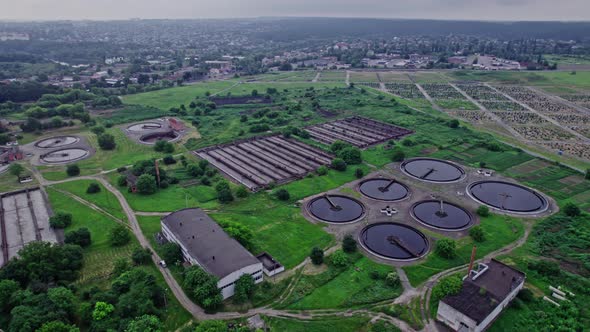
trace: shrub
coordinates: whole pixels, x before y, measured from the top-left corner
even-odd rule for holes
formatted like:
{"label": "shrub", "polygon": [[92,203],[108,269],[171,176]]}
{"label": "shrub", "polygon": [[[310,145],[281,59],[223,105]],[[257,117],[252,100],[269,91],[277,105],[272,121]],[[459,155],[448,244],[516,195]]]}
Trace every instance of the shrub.
{"label": "shrub", "polygon": [[482,217],[488,217],[490,214],[490,210],[487,206],[481,205],[481,207],[480,205],[476,211],[477,214]]}
{"label": "shrub", "polygon": [[569,202],[564,205],[563,210],[566,215],[570,217],[575,217],[580,215],[581,213],[581,211],[579,207],[573,203]]}
{"label": "shrub", "polygon": [[380,271],[376,270],[371,270],[369,274],[370,278],[374,280],[380,280],[384,278],[383,274]]}
{"label": "shrub", "polygon": [[333,253],[330,257],[330,260],[333,265],[337,267],[344,267],[348,265],[349,263],[349,259],[347,255],[341,250],[337,250],[337,251]]}
{"label": "shrub", "polygon": [[328,168],[325,166],[320,166],[316,171],[316,173],[320,176],[322,176],[327,175],[328,171]]}
{"label": "shrub", "polygon": [[253,278],[250,274],[244,274],[236,281],[235,286],[234,302],[239,304],[243,303],[252,298],[255,288],[255,282]]}
{"label": "shrub", "polygon": [[122,175],[118,177],[117,182],[118,186],[120,186],[122,187],[127,185],[127,177],[128,176]]}
{"label": "shrub", "polygon": [[86,228],[79,228],[79,229],[72,231],[66,233],[65,236],[64,242],[67,244],[74,244],[78,245],[82,247],[86,247],[90,245],[91,243],[91,235],[90,231]]}
{"label": "shrub", "polygon": [[162,258],[162,259],[170,264],[174,264],[177,262],[182,261],[182,254],[180,246],[178,244],[171,242],[169,242],[161,246]]}
{"label": "shrub", "polygon": [[241,186],[237,188],[236,192],[236,196],[240,198],[244,198],[248,196],[249,194],[249,193],[248,189],[244,186]]}
{"label": "shrub", "polygon": [[330,149],[333,153],[336,153],[350,146],[350,145],[342,141],[338,140],[336,141],[335,141],[331,144]]}
{"label": "shrub", "polygon": [[338,158],[336,158],[332,161],[331,166],[332,168],[338,171],[345,171],[347,167],[347,166],[346,162],[342,159]]}
{"label": "shrub", "polygon": [[313,264],[317,265],[321,265],[323,263],[324,259],[324,252],[321,248],[315,247],[314,247],[311,252],[310,254],[310,258]]}
{"label": "shrub", "polygon": [[49,218],[49,223],[51,227],[61,229],[66,228],[71,225],[72,221],[72,214],[64,212],[57,212],[57,213]]}
{"label": "shrub", "polygon": [[437,241],[436,248],[435,252],[440,256],[444,258],[451,259],[455,257],[456,257],[456,242],[450,239],[446,239],[444,238]]}
{"label": "shrub", "polygon": [[459,126],[459,121],[457,119],[453,119],[448,122],[448,126],[451,128],[458,128]]}
{"label": "shrub", "polygon": [[360,164],[362,161],[361,152],[358,148],[354,147],[346,147],[338,152],[338,156],[342,159],[348,164],[351,165],[356,164]]}
{"label": "shrub", "polygon": [[396,148],[395,150],[394,148],[391,158],[391,160],[395,162],[400,162],[404,160],[405,159],[405,155],[404,151],[398,148]]}
{"label": "shrub", "polygon": [[408,138],[405,139],[400,143],[404,146],[408,147],[416,145],[416,143],[412,140]]}
{"label": "shrub", "polygon": [[147,248],[143,248],[139,247],[134,250],[131,257],[134,264],[137,265],[143,265],[149,263],[151,258],[151,251]]}
{"label": "shrub", "polygon": [[126,244],[131,240],[131,236],[129,230],[124,226],[119,224],[110,230],[109,235],[109,240],[112,246],[122,246]]}
{"label": "shrub", "polygon": [[111,150],[115,149],[116,145],[115,139],[113,135],[104,133],[98,136],[98,144],[101,149],[106,150]]}
{"label": "shrub", "polygon": [[474,241],[479,242],[484,242],[485,240],[485,234],[481,226],[475,226],[470,229],[469,234]]}
{"label": "shrub", "polygon": [[167,141],[163,140],[158,140],[154,145],[154,150],[158,152],[162,152],[170,154],[170,153],[174,152],[174,145],[171,143]]}
{"label": "shrub", "polygon": [[97,193],[101,191],[101,188],[99,184],[97,183],[90,183],[86,191],[88,194],[92,194]]}
{"label": "shrub", "polygon": [[72,165],[68,165],[66,171],[67,175],[70,176],[76,176],[80,174],[80,169],[78,165],[74,164]]}
{"label": "shrub", "polygon": [[356,168],[355,171],[355,177],[358,179],[362,178],[364,176],[364,172],[363,169],[359,168]]}
{"label": "shrub", "polygon": [[163,158],[163,160],[164,164],[169,165],[176,164],[177,162],[175,158],[171,155],[168,155]]}
{"label": "shrub", "polygon": [[356,251],[357,249],[357,243],[355,239],[354,239],[352,235],[348,234],[343,238],[342,249],[344,252],[348,253],[352,253]]}
{"label": "shrub", "polygon": [[155,177],[149,174],[143,174],[138,177],[136,184],[137,191],[141,194],[147,195],[155,193],[157,188]]}
{"label": "shrub", "polygon": [[286,201],[289,200],[290,196],[289,192],[285,189],[281,188],[282,189],[278,189],[275,193],[276,198],[282,201]]}
{"label": "shrub", "polygon": [[118,173],[122,173],[126,171],[127,171],[127,167],[123,166],[118,168],[117,167],[117,171]]}
{"label": "shrub", "polygon": [[443,298],[448,295],[454,295],[458,294],[461,290],[463,282],[459,276],[454,275],[442,279],[433,287],[432,294],[433,300],[437,301]]}
{"label": "shrub", "polygon": [[534,295],[533,293],[530,289],[526,288],[522,288],[517,295],[518,298],[525,302],[532,302],[534,299]]}
{"label": "shrub", "polygon": [[400,280],[398,275],[395,271],[391,271],[393,272],[388,273],[385,279],[386,284],[391,287],[396,287],[400,284]]}
{"label": "shrub", "polygon": [[540,274],[544,276],[551,276],[555,277],[560,275],[561,271],[559,266],[557,263],[550,261],[541,260],[537,261],[530,261],[526,266],[531,270],[537,271]]}

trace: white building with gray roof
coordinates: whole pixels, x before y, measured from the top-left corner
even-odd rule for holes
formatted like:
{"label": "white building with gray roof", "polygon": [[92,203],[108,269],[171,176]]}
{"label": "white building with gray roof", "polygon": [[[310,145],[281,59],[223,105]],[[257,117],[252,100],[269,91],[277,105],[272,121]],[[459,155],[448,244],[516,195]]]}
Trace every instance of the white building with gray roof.
{"label": "white building with gray roof", "polygon": [[232,238],[212,219],[202,210],[198,208],[189,208],[176,211],[166,216],[161,219],[162,234],[168,241],[176,243],[180,246],[183,257],[188,263],[198,265],[207,272],[219,278],[218,285],[224,299],[231,297],[234,293],[235,282],[244,274],[251,274],[256,284],[263,281],[263,264],[238,242]]}

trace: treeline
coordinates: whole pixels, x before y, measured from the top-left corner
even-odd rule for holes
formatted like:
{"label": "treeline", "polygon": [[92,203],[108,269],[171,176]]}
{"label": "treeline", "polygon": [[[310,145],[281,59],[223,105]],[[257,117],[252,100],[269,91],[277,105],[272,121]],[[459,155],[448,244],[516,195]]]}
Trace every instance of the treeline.
{"label": "treeline", "polygon": [[19,102],[25,102],[37,100],[44,94],[48,94],[63,93],[62,89],[58,87],[50,85],[46,85],[32,81],[28,81],[26,82],[12,82],[8,84],[0,86],[0,103],[4,103],[9,101],[18,103]]}

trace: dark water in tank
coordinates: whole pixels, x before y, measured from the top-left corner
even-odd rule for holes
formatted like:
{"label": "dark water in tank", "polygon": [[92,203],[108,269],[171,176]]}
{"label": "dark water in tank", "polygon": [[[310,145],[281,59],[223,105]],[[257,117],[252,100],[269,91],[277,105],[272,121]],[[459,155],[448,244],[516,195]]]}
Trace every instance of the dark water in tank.
{"label": "dark water in tank", "polygon": [[484,203],[503,210],[517,212],[533,212],[544,209],[547,205],[546,201],[541,195],[534,191],[525,187],[519,185],[506,182],[496,181],[482,181],[470,185],[469,190],[472,196]]}
{"label": "dark water in tank", "polygon": [[437,182],[449,182],[458,180],[463,176],[464,172],[461,168],[448,162],[435,159],[421,158],[419,159],[415,159],[405,162],[402,166],[405,171],[412,176],[419,179]]}
{"label": "dark water in tank", "polygon": [[439,228],[452,230],[459,229],[466,227],[471,223],[472,217],[466,210],[456,205],[443,201],[442,212],[441,211],[441,202],[439,201],[429,200],[431,201],[418,202],[413,208],[413,212],[415,217],[422,222],[428,225]]}
{"label": "dark water in tank", "polygon": [[394,201],[399,200],[405,198],[408,194],[408,188],[404,185],[398,182],[394,182],[391,184],[392,179],[370,179],[361,183],[359,187],[360,192],[366,196],[374,199],[388,201]]}
{"label": "dark water in tank", "polygon": [[[317,218],[324,221],[336,223],[341,223],[354,221],[362,216],[364,212],[364,208],[362,204],[355,199],[344,196],[334,195],[330,195],[328,200],[326,197],[322,196],[314,199],[309,203],[308,208],[311,214],[312,214]],[[335,207],[330,204],[329,200],[335,205]]]}
{"label": "dark water in tank", "polygon": [[[428,249],[428,242],[425,236],[419,231],[409,226],[396,223],[378,223],[367,226],[361,233],[360,239],[367,249],[379,255],[393,259],[406,260],[417,258],[425,254]],[[400,240],[392,241],[392,236]],[[402,245],[399,244],[401,240]]]}

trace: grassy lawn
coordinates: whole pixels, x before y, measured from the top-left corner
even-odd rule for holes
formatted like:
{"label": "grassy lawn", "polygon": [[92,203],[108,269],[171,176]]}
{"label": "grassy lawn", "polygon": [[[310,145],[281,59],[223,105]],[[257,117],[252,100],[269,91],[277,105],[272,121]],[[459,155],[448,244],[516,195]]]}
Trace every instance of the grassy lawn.
{"label": "grassy lawn", "polygon": [[88,228],[91,234],[92,244],[88,247],[84,249],[84,265],[81,271],[78,283],[83,285],[88,283],[99,282],[104,279],[108,279],[112,271],[114,262],[121,257],[129,258],[132,250],[138,244],[135,238],[127,245],[120,247],[112,247],[109,242],[108,235],[110,230],[116,225],[115,221],[104,215],[71,198],[48,187],[47,191],[53,211],[63,211],[71,213],[73,217],[73,222],[65,231],[75,230],[82,227]]}
{"label": "grassy lawn", "polygon": [[[477,243],[468,237],[457,240],[457,256],[452,259],[448,259],[442,258],[435,253],[433,247],[424,261],[415,265],[403,267],[412,285],[417,286],[421,284],[433,275],[456,266],[467,264],[470,258],[473,244],[477,245],[477,252],[476,257],[480,258],[491,252],[509,244],[515,241],[524,234],[524,227],[521,220],[511,217],[492,214],[491,217],[481,218],[481,227],[483,228],[486,238],[485,242]],[[433,246],[437,244],[431,244]]]}
{"label": "grassy lawn", "polygon": [[[126,216],[119,202],[115,196],[103,186],[100,182],[91,180],[78,180],[74,181],[68,182],[54,185],[55,188],[69,192],[85,200],[93,203],[121,220],[126,220]],[[101,189],[99,193],[90,194],[85,191],[91,183],[95,183],[99,185]]]}
{"label": "grassy lawn", "polygon": [[264,317],[267,323],[272,331],[306,332],[310,331],[317,332],[330,332],[334,331],[345,332],[350,332],[369,331],[369,318],[363,317],[326,317],[321,319],[305,320],[301,320],[270,317]]}
{"label": "grassy lawn", "polygon": [[441,108],[449,110],[459,109],[470,110],[478,110],[479,108],[474,104],[467,100],[456,99],[448,100],[439,99],[434,101],[438,104]]}
{"label": "grassy lawn", "polygon": [[460,81],[464,80],[485,81],[498,83],[531,85],[544,86],[574,86],[584,88],[590,87],[590,72],[586,71],[580,71],[573,74],[567,71],[556,71],[518,72],[496,71],[492,72],[474,71],[455,71],[449,74],[452,78]]}
{"label": "grassy lawn", "polygon": [[[363,256],[357,254],[349,256],[358,259],[343,271],[328,271],[318,275],[304,275],[298,282],[291,298],[286,302],[291,304],[286,308],[295,310],[338,308],[351,307],[372,303],[388,299],[395,299],[401,292],[401,286],[395,287],[388,287],[383,280],[374,280],[368,275],[373,271],[378,271],[382,276],[392,271],[391,266],[378,264]],[[306,295],[309,286],[318,287]],[[335,269],[330,266],[329,269]]]}
{"label": "grassy lawn", "polygon": [[[6,192],[20,190],[22,189],[35,187],[39,185],[38,181],[33,176],[33,181],[31,182],[21,184],[14,175],[10,174],[10,170],[6,170],[4,173],[0,174],[0,192]],[[31,172],[26,169],[24,173],[31,174]],[[31,166],[26,165],[22,165],[27,168]]]}

